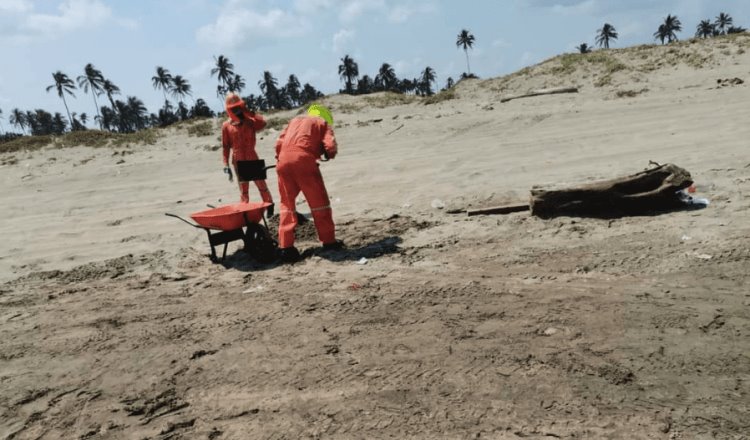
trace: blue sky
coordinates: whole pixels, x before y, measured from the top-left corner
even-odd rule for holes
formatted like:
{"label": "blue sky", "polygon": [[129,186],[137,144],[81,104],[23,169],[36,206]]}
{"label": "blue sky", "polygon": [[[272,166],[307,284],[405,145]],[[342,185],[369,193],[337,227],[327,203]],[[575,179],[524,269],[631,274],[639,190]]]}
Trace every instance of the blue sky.
{"label": "blue sky", "polygon": [[[0,105],[4,118],[0,122],[7,131],[10,110],[17,107],[23,110],[38,108],[64,113],[64,107],[54,91],[47,93],[44,88],[53,83],[51,74],[58,69],[74,79],[90,61],[122,90],[122,96],[138,96],[153,113],[163,104],[162,92],[153,89],[150,79],[159,65],[187,78],[193,88],[193,96],[205,98],[213,109],[220,106],[215,94],[216,80],[208,75],[216,55],[226,55],[249,85],[243,94],[259,93],[257,83],[265,69],[270,71],[282,84],[291,73],[326,93],[333,93],[343,86],[336,69],[344,55],[349,54],[359,65],[360,74],[374,75],[383,61],[394,65],[397,76],[414,78],[428,65],[437,72],[439,86],[467,69],[464,53],[455,46],[456,35],[465,27],[477,38],[470,57],[472,71],[485,78],[505,74],[563,52],[571,51],[583,41],[593,46],[596,32],[606,22],[613,24],[621,36],[613,47],[654,42],[652,34],[667,14],[677,15],[683,23],[682,39],[692,37],[698,22],[727,11],[737,24],[750,29],[750,0],[737,0],[307,0],[0,0]],[[68,100],[72,112],[95,114],[91,97],[78,90],[75,99]]]}

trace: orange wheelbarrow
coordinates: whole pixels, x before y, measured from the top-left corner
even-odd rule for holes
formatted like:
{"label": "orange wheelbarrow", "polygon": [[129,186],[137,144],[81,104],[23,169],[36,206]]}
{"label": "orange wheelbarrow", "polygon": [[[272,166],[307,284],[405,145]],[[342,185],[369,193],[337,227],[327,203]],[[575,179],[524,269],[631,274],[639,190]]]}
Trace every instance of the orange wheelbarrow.
{"label": "orange wheelbarrow", "polygon": [[[268,208],[273,203],[261,202],[259,203],[240,203],[225,205],[194,213],[190,215],[195,224],[175,214],[166,213],[167,216],[174,217],[194,227],[206,230],[211,250],[210,260],[215,263],[223,262],[226,257],[227,247],[230,242],[241,240],[244,242],[244,250],[260,263],[270,263],[276,258],[278,243],[270,236],[265,218],[265,214]],[[224,245],[221,258],[217,257],[216,246]]]}

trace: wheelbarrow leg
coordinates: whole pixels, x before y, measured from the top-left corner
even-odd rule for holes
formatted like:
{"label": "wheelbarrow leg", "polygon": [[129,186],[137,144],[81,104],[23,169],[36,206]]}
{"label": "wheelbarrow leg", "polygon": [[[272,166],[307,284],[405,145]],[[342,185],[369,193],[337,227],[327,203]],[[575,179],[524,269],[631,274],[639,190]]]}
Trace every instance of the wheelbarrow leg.
{"label": "wheelbarrow leg", "polygon": [[227,251],[228,243],[225,243],[224,245],[222,257],[222,261],[224,261],[225,260]]}
{"label": "wheelbarrow leg", "polygon": [[217,263],[218,261],[217,256],[215,251],[215,247],[213,243],[211,233],[209,229],[205,229],[207,233],[209,242],[211,249],[211,254],[210,258],[213,263]]}
{"label": "wheelbarrow leg", "polygon": [[[226,257],[229,242],[244,239],[244,232],[241,227],[239,229],[217,232],[213,234],[207,229],[207,231],[209,238],[209,242],[211,246],[211,258],[213,262],[223,262]],[[216,246],[224,244],[224,246],[221,259],[218,259],[216,253]]]}

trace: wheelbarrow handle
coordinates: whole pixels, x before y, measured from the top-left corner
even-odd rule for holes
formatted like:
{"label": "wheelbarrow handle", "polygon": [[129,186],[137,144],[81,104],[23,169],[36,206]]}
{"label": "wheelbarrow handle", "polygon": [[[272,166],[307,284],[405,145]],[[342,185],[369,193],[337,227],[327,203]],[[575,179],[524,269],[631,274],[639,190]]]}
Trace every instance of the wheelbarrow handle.
{"label": "wheelbarrow handle", "polygon": [[186,223],[191,226],[196,227],[194,228],[204,229],[202,226],[195,224],[175,214],[169,213],[165,213],[166,216],[168,216],[176,218]]}

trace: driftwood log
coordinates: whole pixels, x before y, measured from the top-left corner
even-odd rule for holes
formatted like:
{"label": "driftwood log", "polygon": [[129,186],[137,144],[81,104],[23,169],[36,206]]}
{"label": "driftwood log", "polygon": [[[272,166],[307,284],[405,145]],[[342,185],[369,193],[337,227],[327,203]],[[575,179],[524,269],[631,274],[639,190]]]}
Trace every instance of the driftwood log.
{"label": "driftwood log", "polygon": [[530,207],[532,215],[547,218],[559,215],[574,215],[608,217],[643,214],[674,209],[683,205],[676,192],[689,187],[693,183],[690,173],[684,169],[672,164],[664,164],[630,176],[565,188],[544,187],[534,186],[531,191]]}
{"label": "driftwood log", "polygon": [[508,214],[518,212],[529,211],[529,203],[514,203],[505,205],[492,207],[475,209],[466,211],[468,216],[486,215],[503,214]]}
{"label": "driftwood log", "polygon": [[573,87],[562,87],[560,88],[543,89],[535,90],[525,94],[509,96],[501,99],[500,102],[502,103],[517,99],[537,96],[553,94],[570,93],[577,93],[579,88]]}

